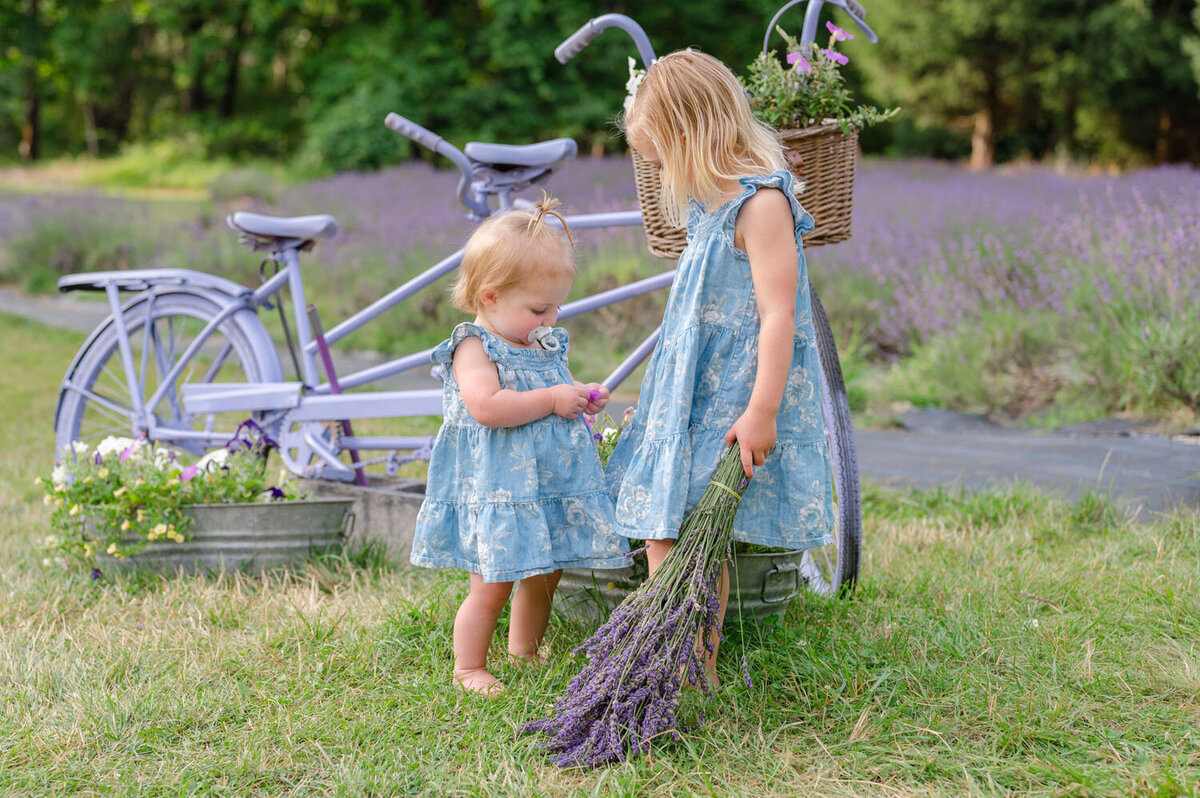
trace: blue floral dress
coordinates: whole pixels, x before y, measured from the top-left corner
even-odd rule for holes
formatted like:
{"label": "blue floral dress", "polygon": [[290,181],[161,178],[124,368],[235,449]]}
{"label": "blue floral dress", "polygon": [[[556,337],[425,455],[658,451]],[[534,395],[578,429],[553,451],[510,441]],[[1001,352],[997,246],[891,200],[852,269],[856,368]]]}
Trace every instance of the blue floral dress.
{"label": "blue floral dress", "polygon": [[517,427],[487,427],[477,422],[465,407],[451,367],[454,350],[466,337],[479,337],[489,359],[496,363],[502,388],[525,391],[573,381],[567,367],[568,335],[559,327],[549,333],[558,343],[557,350],[515,347],[476,324],[463,322],[454,329],[452,336],[433,350],[432,360],[442,366],[444,421],[432,450],[425,498],[417,517],[411,562],[418,566],[459,568],[481,575],[485,582],[513,581],[567,567],[618,568],[627,565],[628,542],[615,529],[613,504],[590,432],[581,416],[570,420],[554,414]]}
{"label": "blue floral dress", "polygon": [[781,190],[791,204],[797,244],[798,285],[795,300],[795,331],[793,357],[777,419],[777,443],[761,467],[756,467],[737,514],[733,534],[736,540],[773,547],[807,548],[832,542],[832,477],[821,409],[821,390],[806,265],[799,236],[813,228],[813,220],[795,198],[791,173],[779,171],[766,176],[743,177],[740,195],[709,212],[693,200],[688,225],[688,244],[680,258],[664,316],[662,332],[643,378],[636,412],[608,462],[609,483],[615,493],[619,528],[629,537],[639,539],[675,539],[686,510],[698,501],[726,447],[724,436],[748,405],[756,374],[760,322],[748,258],[734,243],[735,222],[742,205],[760,188]]}

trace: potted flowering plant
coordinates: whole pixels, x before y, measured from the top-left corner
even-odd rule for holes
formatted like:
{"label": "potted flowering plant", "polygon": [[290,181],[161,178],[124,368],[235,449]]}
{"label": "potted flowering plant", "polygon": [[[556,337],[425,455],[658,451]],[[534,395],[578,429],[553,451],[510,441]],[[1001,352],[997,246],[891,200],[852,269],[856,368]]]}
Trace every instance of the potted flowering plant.
{"label": "potted flowering plant", "polygon": [[781,28],[775,27],[788,46],[784,60],[764,50],[749,66],[742,80],[753,112],[760,120],[778,130],[792,171],[804,186],[803,204],[816,221],[815,229],[804,237],[806,247],[842,242],[850,236],[853,186],[857,156],[857,137],[860,130],[893,117],[900,109],[884,110],[856,103],[840,71],[850,58],[836,49],[839,43],[854,40],[854,36],[833,23],[826,22],[829,39],[825,48],[815,42],[801,43]]}
{"label": "potted flowering plant", "polygon": [[75,442],[47,479],[39,478],[46,491],[44,502],[53,509],[48,547],[82,558],[94,565],[195,570],[199,568],[263,568],[301,558],[315,548],[330,549],[340,546],[340,536],[351,500],[312,500],[300,494],[285,479],[273,486],[267,476],[268,457],[275,444],[252,420],[244,422],[226,445],[189,464],[174,450],[156,447],[143,440],[109,436],[92,451],[84,442]]}
{"label": "potted flowering plant", "polygon": [[787,55],[783,60],[764,51],[748,67],[742,79],[752,110],[760,120],[780,131],[792,130],[833,124],[845,135],[884,121],[898,113],[899,109],[881,110],[872,106],[856,105],[839,69],[850,61],[848,56],[836,50],[838,43],[853,40],[854,36],[831,22],[826,22],[829,38],[827,46],[822,48],[815,41],[803,45],[780,27],[775,28],[787,45]]}

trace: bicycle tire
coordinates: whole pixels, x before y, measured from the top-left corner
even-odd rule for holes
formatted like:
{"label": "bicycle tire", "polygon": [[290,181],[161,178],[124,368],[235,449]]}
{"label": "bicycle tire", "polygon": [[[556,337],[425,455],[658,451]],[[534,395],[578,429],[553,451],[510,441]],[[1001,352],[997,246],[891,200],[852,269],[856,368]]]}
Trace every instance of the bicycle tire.
{"label": "bicycle tire", "polygon": [[[262,323],[247,309],[229,316],[203,345],[193,363],[186,366],[152,411],[157,419],[153,440],[197,453],[219,445],[236,431],[236,426],[250,416],[262,421],[262,414],[238,413],[194,415],[183,412],[178,386],[196,382],[263,382],[283,379],[276,351],[264,351],[253,343],[264,339],[248,327]],[[60,456],[73,441],[81,440],[93,446],[108,435],[138,437],[140,433],[134,416],[132,394],[126,378],[116,324],[111,317],[100,326],[71,365],[60,390],[59,407],[55,422],[56,454]],[[126,305],[123,314],[143,397],[149,398],[168,371],[197,333],[221,311],[216,300],[189,292],[167,292],[137,296]],[[171,435],[172,430],[211,431],[210,441],[201,441]]]}
{"label": "bicycle tire", "polygon": [[822,410],[831,459],[835,493],[834,539],[831,544],[806,551],[800,567],[808,589],[822,595],[844,597],[852,591],[858,579],[862,539],[861,497],[856,447],[849,404],[834,338],[825,310],[815,289],[810,285],[810,299],[822,381]]}

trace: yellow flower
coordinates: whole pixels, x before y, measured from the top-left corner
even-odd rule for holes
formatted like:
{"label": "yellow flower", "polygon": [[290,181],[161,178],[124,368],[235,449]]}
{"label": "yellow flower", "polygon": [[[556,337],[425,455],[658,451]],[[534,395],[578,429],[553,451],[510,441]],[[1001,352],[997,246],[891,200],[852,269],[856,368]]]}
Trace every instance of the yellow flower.
{"label": "yellow flower", "polygon": [[46,494],[43,500],[45,505],[49,506],[54,502],[54,498],[50,494]]}
{"label": "yellow flower", "polygon": [[81,512],[82,508],[80,504],[76,504],[71,507],[69,511],[69,515],[73,516],[77,515]]}
{"label": "yellow flower", "polygon": [[128,519],[125,519],[120,526],[120,531],[129,531],[132,525]]}
{"label": "yellow flower", "polygon": [[163,523],[160,522],[153,528],[153,532],[157,535],[162,535],[167,533],[167,526]]}
{"label": "yellow flower", "polygon": [[97,473],[100,478],[106,478],[109,474],[109,470],[106,468],[101,468]]}
{"label": "yellow flower", "polygon": [[145,520],[145,511],[142,509],[138,509],[136,519],[139,523]]}
{"label": "yellow flower", "polygon": [[39,486],[43,484],[43,479],[39,476],[34,478],[34,484]]}
{"label": "yellow flower", "polygon": [[115,490],[113,494],[114,498],[118,498],[123,495],[127,492],[127,487],[123,486]]}
{"label": "yellow flower", "polygon": [[167,487],[172,487],[176,486],[180,484],[179,479],[172,477],[166,483]]}
{"label": "yellow flower", "polygon": [[88,476],[84,478],[83,483],[84,484],[89,484],[93,481],[91,476],[89,474]]}
{"label": "yellow flower", "polygon": [[63,497],[57,497],[54,501],[55,506],[59,506],[60,507],[64,505],[65,501]]}
{"label": "yellow flower", "polygon": [[84,557],[91,557],[93,553],[93,547],[89,544],[85,544],[84,549]]}
{"label": "yellow flower", "polygon": [[111,542],[107,548],[107,553],[114,556],[117,552],[117,546],[115,542]]}

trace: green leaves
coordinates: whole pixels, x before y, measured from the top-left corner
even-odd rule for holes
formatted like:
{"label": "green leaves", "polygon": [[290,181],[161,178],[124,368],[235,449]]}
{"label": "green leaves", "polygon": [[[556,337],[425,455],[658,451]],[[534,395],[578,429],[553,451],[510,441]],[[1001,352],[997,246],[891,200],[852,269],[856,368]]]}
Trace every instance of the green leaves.
{"label": "green leaves", "polygon": [[846,133],[852,128],[860,129],[884,121],[898,113],[898,109],[882,111],[871,106],[855,105],[853,94],[847,87],[838,62],[829,54],[840,55],[830,49],[821,49],[814,42],[804,45],[781,29],[776,28],[787,44],[789,66],[773,55],[762,53],[748,66],[746,75],[742,78],[752,110],[759,119],[777,129],[802,128],[823,124],[829,120],[836,121]]}

